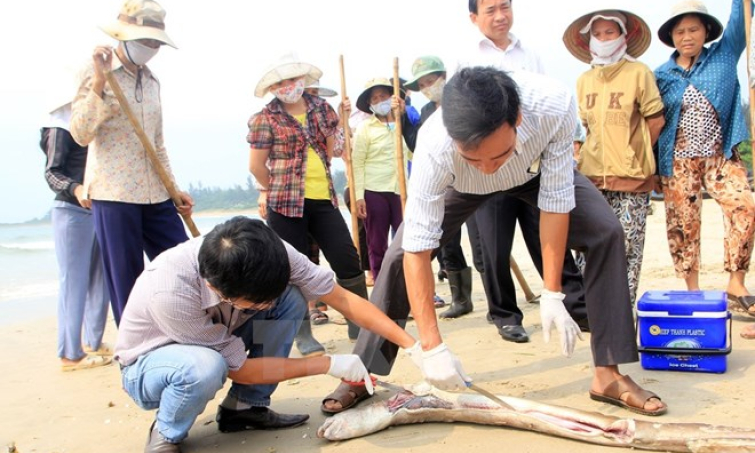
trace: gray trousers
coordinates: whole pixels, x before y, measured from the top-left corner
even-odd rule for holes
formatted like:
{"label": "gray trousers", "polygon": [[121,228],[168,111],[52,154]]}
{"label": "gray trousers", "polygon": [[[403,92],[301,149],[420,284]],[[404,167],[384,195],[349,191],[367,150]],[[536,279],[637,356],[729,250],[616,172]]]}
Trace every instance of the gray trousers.
{"label": "gray trousers", "polygon": [[[584,252],[588,259],[584,274],[587,311],[591,332],[591,347],[595,366],[607,366],[638,361],[635,328],[629,296],[623,228],[604,198],[590,181],[576,171],[574,177],[576,206],[570,213],[567,248]],[[385,255],[381,272],[372,292],[371,302],[403,328],[410,310],[403,270],[403,224]],[[382,375],[389,374],[398,351],[398,346],[363,328],[354,349],[371,372]],[[451,239],[465,221],[483,202],[494,194],[477,195],[461,193],[449,188],[445,200],[445,213],[442,225],[441,246]],[[525,184],[503,192],[536,207],[540,186],[538,177]],[[494,233],[488,225],[479,225],[482,244],[491,243],[487,238]]]}

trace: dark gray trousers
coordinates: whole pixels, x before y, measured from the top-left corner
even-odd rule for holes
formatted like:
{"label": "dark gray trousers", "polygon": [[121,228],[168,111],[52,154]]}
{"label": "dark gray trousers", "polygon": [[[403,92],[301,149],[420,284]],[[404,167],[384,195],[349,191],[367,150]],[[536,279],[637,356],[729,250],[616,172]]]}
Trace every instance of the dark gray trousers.
{"label": "dark gray trousers", "polygon": [[[607,366],[638,361],[638,357],[632,309],[629,298],[623,230],[618,220],[604,198],[590,181],[576,171],[574,177],[576,206],[570,213],[567,248],[586,252],[587,262],[584,275],[588,321],[591,329],[591,347],[595,366]],[[398,231],[385,256],[380,275],[372,291],[371,302],[401,326],[405,326],[410,309],[403,272],[403,225]],[[354,349],[371,372],[382,375],[389,374],[398,351],[398,346],[363,328]],[[483,202],[494,194],[478,195],[466,194],[450,189],[445,197],[445,213],[442,225],[441,247],[457,232],[463,223]],[[504,192],[536,207],[540,186],[538,177],[529,182]],[[480,231],[482,243],[488,243],[485,237],[493,232],[481,225]]]}

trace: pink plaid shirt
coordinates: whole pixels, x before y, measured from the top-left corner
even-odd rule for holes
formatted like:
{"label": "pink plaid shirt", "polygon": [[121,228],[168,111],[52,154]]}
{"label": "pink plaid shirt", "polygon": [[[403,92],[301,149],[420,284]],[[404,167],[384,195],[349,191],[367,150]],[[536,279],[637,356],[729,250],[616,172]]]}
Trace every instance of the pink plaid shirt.
{"label": "pink plaid shirt", "polygon": [[285,111],[280,101],[274,98],[262,111],[253,115],[248,122],[249,130],[247,140],[253,149],[270,150],[267,164],[270,171],[270,183],[267,201],[270,208],[279,214],[289,217],[302,217],[304,208],[305,177],[308,145],[312,147],[323,162],[326,169],[331,199],[334,207],[339,207],[330,171],[330,162],[326,153],[326,138],[336,135],[338,128],[338,116],[332,107],[323,99],[305,94],[304,98],[307,105],[307,126],[303,127],[299,122]]}

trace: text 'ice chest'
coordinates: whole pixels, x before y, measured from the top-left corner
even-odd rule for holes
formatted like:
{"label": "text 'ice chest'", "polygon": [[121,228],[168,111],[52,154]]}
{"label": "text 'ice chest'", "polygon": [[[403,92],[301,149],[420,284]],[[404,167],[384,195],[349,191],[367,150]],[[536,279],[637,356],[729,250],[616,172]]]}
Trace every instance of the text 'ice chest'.
{"label": "text 'ice chest'", "polygon": [[644,369],[721,373],[726,372],[727,360],[726,356],[731,350],[731,316],[727,309],[726,293],[722,291],[647,291],[637,303],[637,321],[641,364]]}

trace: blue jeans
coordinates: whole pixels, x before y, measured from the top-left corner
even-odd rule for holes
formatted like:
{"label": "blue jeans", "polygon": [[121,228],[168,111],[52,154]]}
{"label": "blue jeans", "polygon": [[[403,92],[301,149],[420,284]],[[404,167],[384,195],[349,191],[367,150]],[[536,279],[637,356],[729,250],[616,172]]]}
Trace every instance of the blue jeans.
{"label": "blue jeans", "polygon": [[[176,344],[171,344],[154,350],[139,357],[136,362],[122,369],[122,384],[124,389],[139,406],[146,410],[159,409],[156,418],[158,431],[168,441],[178,443],[186,437],[195,420],[204,410],[207,404],[224,385],[228,372],[228,364],[219,352],[207,347]],[[232,333],[243,340],[249,352],[248,358],[271,357],[288,357],[292,346],[294,337],[307,310],[307,302],[298,288],[289,285],[271,310],[257,313]],[[271,396],[278,384],[248,385],[234,383],[228,393],[255,406],[269,406]]]}
{"label": "blue jeans", "polygon": [[58,334],[58,357],[73,360],[79,359],[85,356],[82,346],[82,329],[84,344],[95,350],[100,347],[105,328],[108,309],[109,293],[105,281],[103,264],[99,246],[96,240],[92,213],[88,210],[64,201],[54,201],[52,212],[52,219],[59,272],[59,291],[57,312]]}

